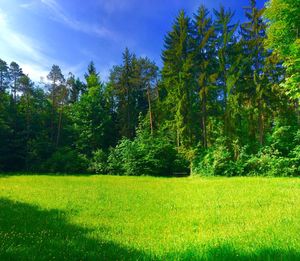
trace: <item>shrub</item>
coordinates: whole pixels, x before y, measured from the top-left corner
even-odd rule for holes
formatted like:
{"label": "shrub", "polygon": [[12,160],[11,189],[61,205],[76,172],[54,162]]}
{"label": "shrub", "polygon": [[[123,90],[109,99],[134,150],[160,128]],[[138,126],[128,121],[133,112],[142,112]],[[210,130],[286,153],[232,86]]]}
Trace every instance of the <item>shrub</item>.
{"label": "shrub", "polygon": [[196,158],[194,163],[195,167],[195,173],[205,176],[212,176],[216,175],[223,176],[233,176],[237,175],[237,172],[235,163],[233,160],[233,151],[229,150],[226,145],[226,139],[217,139],[216,144],[212,147],[208,149],[201,151]]}
{"label": "shrub", "polygon": [[295,176],[297,171],[296,164],[292,164],[295,160],[293,158],[287,157],[282,156],[279,151],[271,147],[266,147],[262,149],[256,154],[252,155],[246,160],[244,164],[245,168],[245,175],[274,176]]}
{"label": "shrub", "polygon": [[181,171],[187,168],[187,162],[178,154],[173,145],[165,138],[161,136],[144,135],[143,133],[139,133],[133,141],[126,139],[122,139],[116,147],[115,149],[111,150],[110,154],[108,158],[109,171],[114,174],[125,175],[140,175],[163,176],[169,176],[173,174],[173,172]]}
{"label": "shrub", "polygon": [[88,166],[86,157],[83,155],[79,154],[75,151],[71,149],[67,148],[61,148],[52,154],[52,156],[43,164],[42,169],[43,172],[60,173],[82,173],[86,172]]}
{"label": "shrub", "polygon": [[108,170],[108,158],[107,153],[106,153],[101,149],[99,149],[95,151],[91,154],[93,155],[91,160],[89,164],[89,171],[100,174],[107,174]]}
{"label": "shrub", "polygon": [[[291,160],[291,165],[295,170],[294,176],[300,176],[300,145],[297,145],[291,152],[289,156],[290,156]],[[299,132],[300,134],[300,131]]]}
{"label": "shrub", "polygon": [[[229,150],[223,141],[219,141],[214,146],[201,152],[199,152],[194,163],[195,168],[194,173],[205,176],[213,176],[217,175],[224,176],[300,176],[300,145],[294,147],[294,149],[290,152],[288,156],[283,155],[282,150],[279,151],[277,146],[264,146],[258,153],[252,154],[247,154],[247,147],[233,146]],[[298,134],[295,135],[295,140],[290,143],[296,144],[298,141]]]}

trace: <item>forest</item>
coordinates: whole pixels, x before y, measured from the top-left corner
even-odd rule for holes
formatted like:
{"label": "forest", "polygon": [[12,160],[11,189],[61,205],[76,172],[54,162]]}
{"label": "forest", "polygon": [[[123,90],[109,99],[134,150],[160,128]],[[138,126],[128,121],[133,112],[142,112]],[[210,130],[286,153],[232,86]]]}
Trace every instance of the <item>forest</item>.
{"label": "forest", "polygon": [[300,40],[299,36],[300,20],[300,2],[293,0],[273,0],[266,4],[266,8],[258,9],[254,0],[245,9],[245,22],[236,24],[233,10],[222,7],[212,11],[201,5],[195,14],[188,16],[184,10],[180,11],[166,34],[161,56],[164,65],[160,69],[150,58],[138,56],[126,47],[122,55],[122,63],[112,67],[108,80],[104,82],[93,61],[88,65],[84,78],[79,78],[71,72],[64,76],[59,65],[53,65],[46,79],[38,83],[31,80],[29,75],[24,74],[18,62],[0,60],[0,172],[50,173],[91,173],[125,175],[171,176],[178,173],[207,176],[300,176]]}

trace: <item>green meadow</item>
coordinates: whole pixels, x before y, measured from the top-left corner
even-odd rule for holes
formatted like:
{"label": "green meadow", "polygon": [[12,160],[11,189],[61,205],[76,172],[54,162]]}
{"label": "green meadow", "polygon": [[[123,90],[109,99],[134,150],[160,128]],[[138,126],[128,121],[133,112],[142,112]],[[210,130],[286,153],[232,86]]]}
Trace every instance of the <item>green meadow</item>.
{"label": "green meadow", "polygon": [[0,260],[300,260],[300,178],[163,178],[141,177],[94,176],[4,176],[0,176]]}

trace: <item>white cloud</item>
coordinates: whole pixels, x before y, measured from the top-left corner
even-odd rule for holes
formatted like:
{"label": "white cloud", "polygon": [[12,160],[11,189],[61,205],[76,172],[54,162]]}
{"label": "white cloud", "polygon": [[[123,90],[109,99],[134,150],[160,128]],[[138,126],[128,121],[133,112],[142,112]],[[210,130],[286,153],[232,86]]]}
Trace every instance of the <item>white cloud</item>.
{"label": "white cloud", "polygon": [[36,82],[38,82],[42,79],[46,79],[49,72],[43,67],[38,66],[34,64],[22,63],[20,63],[20,65],[22,68],[24,73],[28,75],[30,78]]}
{"label": "white cloud", "polygon": [[48,58],[43,55],[41,51],[38,43],[32,39],[21,34],[15,31],[11,28],[9,24],[8,19],[4,12],[0,8],[0,24],[1,30],[0,39],[1,43],[0,48],[1,58],[9,62],[13,60],[19,63],[23,68],[25,73],[29,74],[34,80],[39,80],[40,76],[44,76],[45,70],[44,65]]}
{"label": "white cloud", "polygon": [[1,30],[0,39],[0,50],[1,58],[7,62],[16,61],[22,68],[24,73],[29,75],[31,79],[38,82],[42,76],[45,79],[50,70],[50,66],[53,64],[59,64],[66,76],[69,71],[71,71],[74,73],[80,73],[80,71],[83,67],[82,63],[75,65],[70,66],[54,59],[45,54],[43,50],[49,49],[49,47],[43,47],[40,43],[33,39],[17,32],[10,26],[8,18],[0,8],[0,26]]}
{"label": "white cloud", "polygon": [[36,2],[37,1],[33,0],[32,1],[20,4],[19,6],[22,8],[30,9],[35,6]]}
{"label": "white cloud", "polygon": [[63,24],[72,29],[81,32],[88,34],[95,35],[99,37],[106,37],[113,38],[115,37],[113,33],[111,31],[104,27],[99,24],[100,25],[94,24],[89,24],[82,21],[76,19],[67,14],[61,6],[54,0],[41,0],[41,3],[45,5],[51,13],[52,15],[52,19]]}

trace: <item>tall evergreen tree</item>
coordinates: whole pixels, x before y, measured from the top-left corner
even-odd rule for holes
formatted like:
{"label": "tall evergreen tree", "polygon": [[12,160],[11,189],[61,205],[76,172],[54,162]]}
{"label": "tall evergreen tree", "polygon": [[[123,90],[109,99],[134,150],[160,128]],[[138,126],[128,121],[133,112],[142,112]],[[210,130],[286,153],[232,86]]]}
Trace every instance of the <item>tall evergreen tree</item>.
{"label": "tall evergreen tree", "polygon": [[262,16],[265,9],[258,10],[255,0],[250,0],[250,6],[245,8],[248,21],[241,26],[242,43],[245,57],[244,60],[246,63],[247,83],[248,91],[247,89],[248,98],[251,108],[251,112],[249,121],[250,139],[258,139],[260,145],[263,145],[265,132],[265,124],[266,110],[268,106],[267,101],[267,97],[270,91],[269,87],[266,83],[268,82],[265,62],[266,64],[266,59],[270,54],[264,47],[264,41],[266,37],[266,26]]}
{"label": "tall evergreen tree", "polygon": [[86,86],[79,78],[75,78],[74,74],[73,74],[70,72],[66,81],[66,85],[69,93],[68,102],[73,103],[79,101],[80,97],[86,90]]}
{"label": "tall evergreen tree", "polygon": [[108,107],[107,109],[104,93],[104,85],[101,81],[99,75],[96,70],[90,71],[86,74],[86,84],[88,91],[81,96],[80,100],[73,105],[71,109],[71,116],[75,133],[75,148],[81,153],[90,157],[93,151],[99,149],[103,149],[105,150],[115,143],[111,135],[114,134],[110,113]]}
{"label": "tall evergreen tree", "polygon": [[18,85],[18,81],[19,79],[23,74],[22,70],[19,65],[15,62],[11,62],[9,69],[10,76],[11,82],[11,91],[13,95],[14,100],[15,104],[17,99]]}
{"label": "tall evergreen tree", "polygon": [[216,44],[215,29],[213,25],[212,19],[209,15],[209,11],[203,6],[200,6],[197,12],[194,16],[193,24],[195,32],[195,47],[194,56],[195,62],[194,62],[196,78],[197,82],[197,92],[199,93],[201,117],[202,140],[202,144],[205,149],[208,145],[208,137],[207,128],[208,114],[209,104],[214,103],[211,99],[216,98],[214,87],[218,74],[217,68],[216,51]]}
{"label": "tall evergreen tree", "polygon": [[233,88],[238,79],[239,75],[238,71],[240,67],[240,62],[241,58],[235,52],[235,47],[237,42],[237,38],[235,34],[238,24],[233,23],[232,21],[234,14],[230,9],[226,10],[222,5],[219,10],[213,10],[216,18],[214,25],[217,38],[217,43],[216,47],[217,51],[217,56],[219,68],[218,73],[218,80],[217,84],[220,89],[220,97],[223,102],[222,108],[224,131],[225,136],[229,136],[233,128],[230,124],[232,115],[231,114],[231,108],[229,100],[229,97],[233,90]]}
{"label": "tall evergreen tree", "polygon": [[136,129],[138,126],[140,113],[144,115],[147,113],[151,104],[151,88],[157,76],[158,67],[147,58],[137,58],[133,53],[132,55],[127,48],[123,54],[123,65],[115,66],[111,72],[110,76],[109,85],[110,93],[113,97],[113,104],[116,115],[116,119],[119,131],[120,137],[134,138]]}
{"label": "tall evergreen tree", "polygon": [[4,92],[9,86],[10,77],[9,72],[9,68],[6,62],[1,59],[0,60],[0,92]]}
{"label": "tall evergreen tree", "polygon": [[29,167],[28,163],[29,157],[30,144],[29,144],[31,133],[32,122],[31,118],[33,113],[31,104],[32,102],[32,98],[33,88],[34,84],[27,75],[22,75],[18,81],[19,89],[20,92],[22,92],[22,95],[19,106],[21,111],[24,111],[25,116],[24,143],[26,148],[25,149],[25,165],[27,171]]}
{"label": "tall evergreen tree", "polygon": [[[144,114],[148,111],[149,115],[150,129],[153,134],[153,118],[152,105],[153,89],[155,87],[158,75],[158,68],[154,62],[152,62],[147,58],[140,58],[135,60],[134,68],[134,73],[133,77],[132,82],[135,87],[136,93],[136,108],[137,114],[134,116],[137,121],[140,113]],[[135,125],[137,126],[138,122],[136,121]]]}
{"label": "tall evergreen tree", "polygon": [[[51,123],[51,138],[54,143],[55,135],[55,115],[58,108],[61,104],[65,98],[66,94],[65,87],[65,79],[63,75],[59,66],[57,65],[53,65],[50,72],[47,77],[47,78],[50,82],[49,87],[49,92],[51,99],[52,104]],[[59,118],[58,126],[58,130],[56,136],[56,143],[57,145],[59,141],[60,131],[60,126],[62,113],[61,111]]]}
{"label": "tall evergreen tree", "polygon": [[175,134],[177,147],[192,145],[195,132],[193,121],[193,107],[195,99],[195,84],[193,72],[193,50],[192,29],[190,20],[183,11],[181,11],[174,22],[171,33],[170,31],[165,39],[164,50],[162,56],[164,64],[162,71],[162,75],[164,83],[164,87],[167,93],[166,97],[163,104],[167,113],[167,128],[169,129]]}

